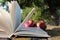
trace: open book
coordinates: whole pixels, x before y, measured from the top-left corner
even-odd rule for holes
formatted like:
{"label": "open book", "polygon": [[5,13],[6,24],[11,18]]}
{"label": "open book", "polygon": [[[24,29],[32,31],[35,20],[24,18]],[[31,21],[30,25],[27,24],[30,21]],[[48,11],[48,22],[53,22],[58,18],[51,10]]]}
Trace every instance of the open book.
{"label": "open book", "polygon": [[41,29],[31,27],[25,28],[24,27],[24,23],[30,19],[30,18],[33,14],[35,10],[35,8],[32,9],[32,10],[23,21],[21,24],[21,12],[22,14],[21,9],[18,4],[17,1],[11,1],[11,3],[9,5],[9,12],[7,11],[2,8],[0,8],[0,38],[9,38],[13,35],[20,36],[25,36],[38,37],[50,37],[46,32]]}

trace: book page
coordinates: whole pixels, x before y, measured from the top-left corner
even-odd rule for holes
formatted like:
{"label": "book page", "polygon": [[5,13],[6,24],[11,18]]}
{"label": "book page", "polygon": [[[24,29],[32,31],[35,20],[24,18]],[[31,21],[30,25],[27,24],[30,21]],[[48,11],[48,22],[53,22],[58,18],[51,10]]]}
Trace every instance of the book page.
{"label": "book page", "polygon": [[22,36],[35,37],[50,37],[46,32],[41,29],[36,28],[32,27],[24,28],[24,25],[26,21],[28,21],[33,14],[35,10],[35,8],[32,9],[32,10],[27,16],[24,20],[19,26],[16,30],[15,33],[16,36]]}
{"label": "book page", "polygon": [[20,36],[26,36],[31,37],[29,36],[34,37],[51,37],[46,33],[48,32],[46,32],[41,29],[36,28],[32,27],[28,27],[28,28],[21,27],[20,30],[18,30],[15,34],[15,35]]}
{"label": "book page", "polygon": [[[4,35],[6,32],[7,35],[11,35],[12,33],[12,29],[13,31],[12,26],[13,26],[12,23],[11,17],[9,13],[5,10],[1,8],[0,9],[0,36],[1,34]],[[2,30],[2,34],[1,31],[1,29]],[[3,31],[4,29],[4,33]]]}
{"label": "book page", "polygon": [[21,16],[22,10],[18,4],[17,1],[11,1],[11,3],[9,7],[10,13],[11,13],[11,17],[13,21],[13,24],[14,30],[18,27],[21,22]]}
{"label": "book page", "polygon": [[2,26],[0,26],[0,38],[10,38],[11,36],[10,35],[12,34],[9,34],[7,28],[5,28]]}
{"label": "book page", "polygon": [[15,32],[19,30],[20,30],[21,27],[24,27],[24,24],[28,21],[35,11],[35,9],[34,7],[31,11],[30,13],[29,11],[29,13],[23,21],[18,27],[15,31]]}

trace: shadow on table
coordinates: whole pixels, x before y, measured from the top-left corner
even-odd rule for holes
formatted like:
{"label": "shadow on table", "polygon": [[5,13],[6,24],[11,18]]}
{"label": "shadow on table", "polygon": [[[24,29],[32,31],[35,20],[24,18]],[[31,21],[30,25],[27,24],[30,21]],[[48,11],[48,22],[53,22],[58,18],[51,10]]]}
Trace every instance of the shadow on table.
{"label": "shadow on table", "polygon": [[47,30],[47,32],[51,37],[60,36],[60,28],[54,28],[50,30]]}

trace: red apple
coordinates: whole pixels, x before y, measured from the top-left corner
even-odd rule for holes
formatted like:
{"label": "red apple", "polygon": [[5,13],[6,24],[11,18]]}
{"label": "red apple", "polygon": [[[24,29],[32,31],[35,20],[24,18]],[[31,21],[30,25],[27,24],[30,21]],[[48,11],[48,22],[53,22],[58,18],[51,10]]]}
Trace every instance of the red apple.
{"label": "red apple", "polygon": [[29,22],[26,22],[24,25],[25,28],[29,27],[29,25],[30,27]]}
{"label": "red apple", "polygon": [[28,20],[24,25],[25,28],[29,27],[33,27],[34,25],[34,21],[32,20]]}
{"label": "red apple", "polygon": [[34,21],[32,20],[27,21],[29,22],[30,27],[32,27],[34,25]]}
{"label": "red apple", "polygon": [[44,21],[39,21],[39,23],[38,21],[36,25],[38,29],[39,28],[40,28],[45,30],[47,26],[46,25]]}

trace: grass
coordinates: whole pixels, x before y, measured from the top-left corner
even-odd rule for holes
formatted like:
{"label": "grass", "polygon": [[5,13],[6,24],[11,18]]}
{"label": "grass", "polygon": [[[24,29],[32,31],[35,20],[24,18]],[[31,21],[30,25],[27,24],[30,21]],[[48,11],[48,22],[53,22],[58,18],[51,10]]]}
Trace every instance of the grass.
{"label": "grass", "polygon": [[[47,26],[47,30],[46,28],[48,34],[52,37],[48,38],[48,40],[60,40],[60,27],[58,26]],[[15,38],[14,36],[13,40],[30,40],[30,38]]]}

